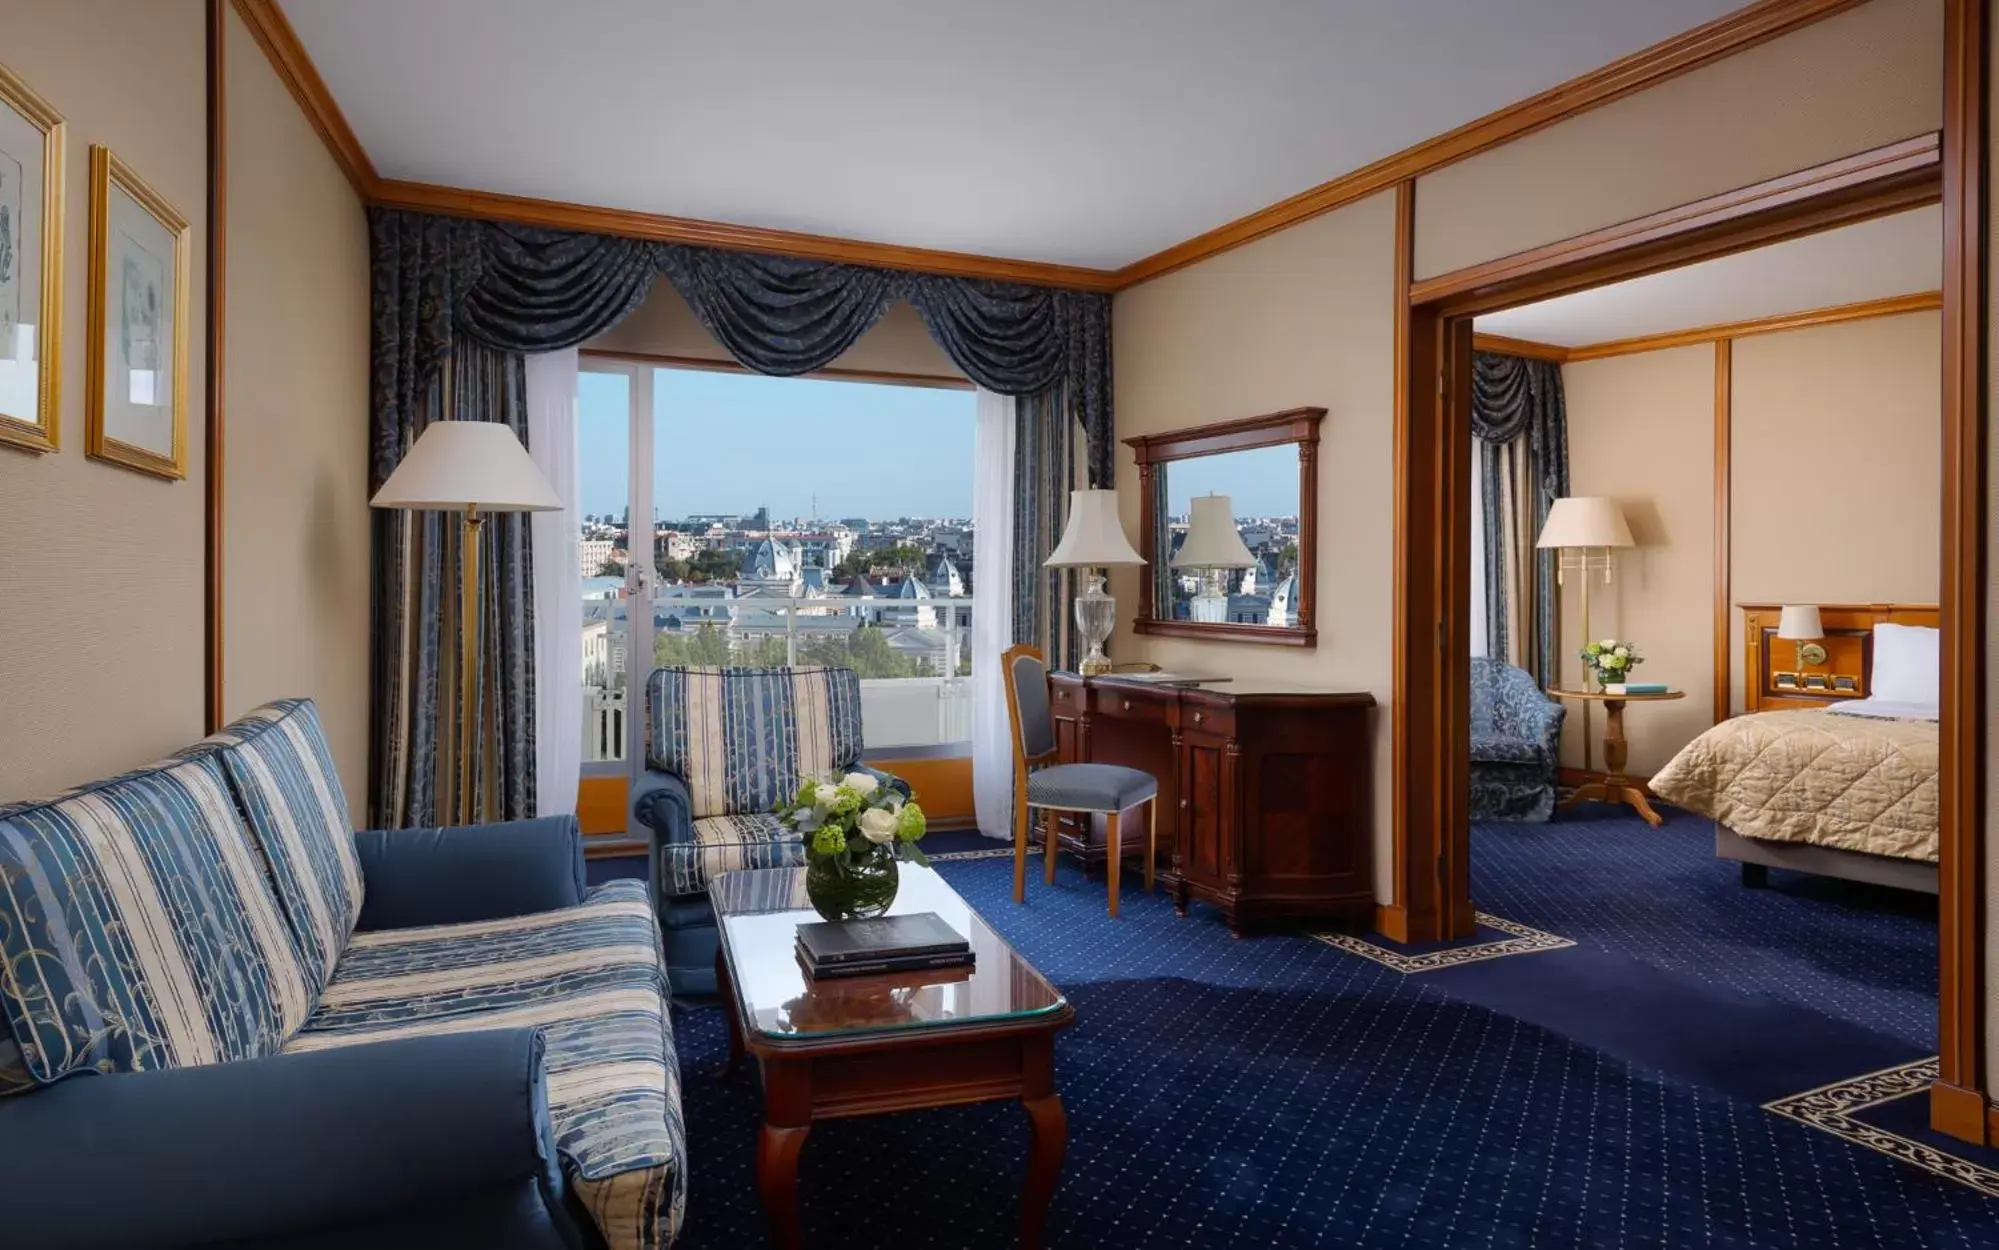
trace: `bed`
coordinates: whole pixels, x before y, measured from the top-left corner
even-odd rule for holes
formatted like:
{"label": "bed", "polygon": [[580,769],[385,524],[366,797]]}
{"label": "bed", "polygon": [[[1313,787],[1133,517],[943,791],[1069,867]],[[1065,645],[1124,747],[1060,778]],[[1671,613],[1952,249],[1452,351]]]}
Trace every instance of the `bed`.
{"label": "bed", "polygon": [[1650,780],[1658,797],[1714,821],[1716,856],[1741,863],[1744,885],[1762,886],[1771,866],[1931,893],[1937,892],[1938,740],[1935,669],[1937,608],[1920,605],[1821,605],[1823,656],[1800,657],[1796,643],[1775,638],[1780,609],[1777,605],[1744,605],[1744,714],[1723,721],[1694,740]]}

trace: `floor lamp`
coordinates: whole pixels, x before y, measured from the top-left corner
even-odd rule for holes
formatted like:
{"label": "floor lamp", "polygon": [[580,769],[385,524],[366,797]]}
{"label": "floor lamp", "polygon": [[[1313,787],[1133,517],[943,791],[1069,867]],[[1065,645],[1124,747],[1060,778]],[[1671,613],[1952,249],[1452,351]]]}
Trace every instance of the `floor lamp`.
{"label": "floor lamp", "polygon": [[[1599,571],[1606,586],[1611,582],[1614,565],[1613,549],[1635,546],[1624,516],[1615,501],[1606,497],[1565,497],[1554,501],[1536,543],[1536,548],[1557,550],[1557,585],[1563,585],[1569,572],[1579,573],[1582,641],[1586,644],[1593,638],[1590,626],[1590,582]],[[1583,736],[1585,751],[1585,772],[1590,768],[1589,706],[1583,705]],[[1557,674],[1543,674],[1543,681],[1559,680],[1559,657]]]}
{"label": "floor lamp", "polygon": [[455,739],[456,823],[467,826],[474,819],[473,780],[475,698],[480,620],[479,572],[482,530],[488,513],[561,510],[563,502],[534,463],[519,438],[503,423],[469,420],[443,420],[428,425],[371,501],[373,507],[413,511],[462,512],[459,710],[459,732]]}

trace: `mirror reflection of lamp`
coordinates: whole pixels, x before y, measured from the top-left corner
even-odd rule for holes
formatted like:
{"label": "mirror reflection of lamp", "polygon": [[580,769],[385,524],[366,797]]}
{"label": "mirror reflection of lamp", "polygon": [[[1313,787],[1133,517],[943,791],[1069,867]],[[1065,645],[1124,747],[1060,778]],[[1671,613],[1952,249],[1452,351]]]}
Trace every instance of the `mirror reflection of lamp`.
{"label": "mirror reflection of lamp", "polygon": [[1244,543],[1235,523],[1230,496],[1212,494],[1191,499],[1188,531],[1179,551],[1171,558],[1170,567],[1197,571],[1200,585],[1188,608],[1191,621],[1226,622],[1229,599],[1227,577],[1229,571],[1254,567],[1257,560]]}

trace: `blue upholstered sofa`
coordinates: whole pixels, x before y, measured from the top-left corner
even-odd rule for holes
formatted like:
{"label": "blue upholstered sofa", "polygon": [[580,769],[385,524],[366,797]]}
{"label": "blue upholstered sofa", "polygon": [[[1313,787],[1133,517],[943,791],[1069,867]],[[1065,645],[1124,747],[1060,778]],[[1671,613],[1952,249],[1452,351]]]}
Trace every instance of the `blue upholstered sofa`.
{"label": "blue upholstered sofa", "polygon": [[0,1242],[13,1249],[200,1245],[652,1249],[672,1242],[684,1207],[685,1165],[677,1070],[657,928],[640,882],[585,889],[580,837],[573,817],[456,829],[355,833],[311,702],[273,703],[171,760],[42,801],[0,809],[0,1220]]}
{"label": "blue upholstered sofa", "polygon": [[647,680],[647,764],[633,788],[633,813],[649,833],[649,879],[655,889],[671,981],[677,994],[703,995],[715,993],[716,927],[706,888],[715,875],[737,869],[803,865],[803,841],[780,825],[772,810],[796,791],[802,777],[863,770],[908,794],[907,783],[859,763],[864,748],[859,680],[853,669],[819,666],[722,668],[673,666],[656,669]]}
{"label": "blue upholstered sofa", "polygon": [[1475,656],[1471,661],[1470,810],[1472,820],[1542,822],[1552,819],[1559,765],[1559,742],[1565,709],[1551,701],[1528,672],[1497,660]]}

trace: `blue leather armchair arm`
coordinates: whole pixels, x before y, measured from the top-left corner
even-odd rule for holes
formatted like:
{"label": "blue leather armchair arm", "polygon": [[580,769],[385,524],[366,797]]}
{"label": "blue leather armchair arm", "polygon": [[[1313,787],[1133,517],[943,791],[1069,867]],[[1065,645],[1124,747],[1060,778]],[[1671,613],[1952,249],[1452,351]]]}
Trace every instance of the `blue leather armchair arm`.
{"label": "blue leather armchair arm", "polygon": [[685,781],[677,775],[647,767],[632,786],[632,814],[648,832],[647,890],[654,903],[658,904],[662,878],[662,846],[692,841],[691,793]]}
{"label": "blue leather armchair arm", "polygon": [[364,904],[357,928],[364,931],[468,922],[509,917],[578,906],[587,890],[581,832],[574,816],[563,816],[452,828],[366,831],[355,836],[364,879]]}
{"label": "blue leather armchair arm", "polygon": [[345,1226],[394,1225],[399,1213],[454,1206],[508,1247],[565,1247],[580,1239],[563,1205],[560,1173],[549,1124],[541,1035],[533,1029],[415,1038],[196,1068],[78,1077],[0,1103],[0,1200],[6,1245],[15,1250],[189,1246],[215,1242],[288,1243]]}

